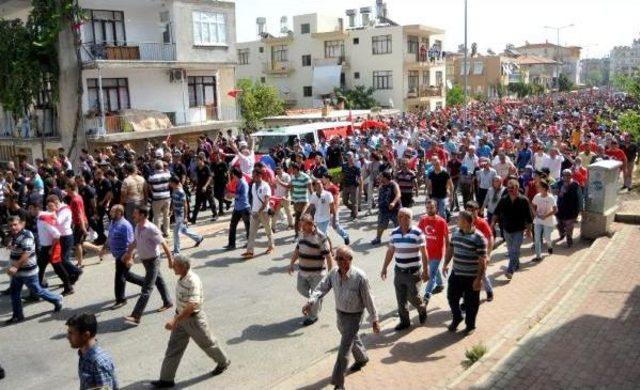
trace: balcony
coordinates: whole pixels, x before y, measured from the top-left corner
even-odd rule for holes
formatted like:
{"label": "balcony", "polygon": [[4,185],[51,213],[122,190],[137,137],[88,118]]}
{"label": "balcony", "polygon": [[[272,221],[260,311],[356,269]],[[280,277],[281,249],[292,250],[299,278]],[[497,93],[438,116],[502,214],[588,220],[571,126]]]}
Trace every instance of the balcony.
{"label": "balcony", "polygon": [[432,57],[429,57],[429,55],[423,57],[418,53],[407,53],[404,57],[404,61],[405,67],[416,68],[425,68],[439,66],[443,66],[445,63],[445,59],[440,55]]}
{"label": "balcony", "polygon": [[341,65],[343,69],[349,69],[350,65],[349,57],[345,56],[338,56],[340,57],[324,58],[315,58],[313,61],[313,67],[319,66],[336,65]]}
{"label": "balcony", "polygon": [[124,44],[99,44],[91,43],[82,45],[81,54],[82,61],[84,65],[97,61],[123,61],[146,62],[167,62],[176,61],[176,51],[175,44],[157,43],[132,43],[128,42]]}
{"label": "balcony", "polygon": [[293,72],[294,69],[290,62],[286,61],[279,62],[263,62],[263,73],[267,74],[278,75],[287,75]]}
{"label": "balcony", "polygon": [[429,98],[434,98],[434,97],[438,98],[442,97],[442,87],[434,86],[422,86],[418,87],[411,87],[407,93],[406,100],[417,100],[421,102],[429,101]]}

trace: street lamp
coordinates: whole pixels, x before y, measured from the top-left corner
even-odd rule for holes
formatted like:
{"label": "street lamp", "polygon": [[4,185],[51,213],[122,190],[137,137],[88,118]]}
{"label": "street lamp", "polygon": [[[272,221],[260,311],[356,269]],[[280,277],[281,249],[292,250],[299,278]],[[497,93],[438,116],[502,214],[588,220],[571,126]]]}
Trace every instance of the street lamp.
{"label": "street lamp", "polygon": [[556,83],[558,90],[559,88],[560,66],[560,31],[565,28],[574,27],[574,26],[573,22],[572,24],[561,26],[544,26],[545,30],[546,29],[556,30],[557,39],[556,56],[557,68]]}
{"label": "street lamp", "polygon": [[467,123],[467,102],[468,96],[467,92],[468,86],[468,60],[467,37],[468,20],[467,15],[467,0],[464,0],[464,62],[463,66],[464,72],[464,91],[463,121],[463,130]]}

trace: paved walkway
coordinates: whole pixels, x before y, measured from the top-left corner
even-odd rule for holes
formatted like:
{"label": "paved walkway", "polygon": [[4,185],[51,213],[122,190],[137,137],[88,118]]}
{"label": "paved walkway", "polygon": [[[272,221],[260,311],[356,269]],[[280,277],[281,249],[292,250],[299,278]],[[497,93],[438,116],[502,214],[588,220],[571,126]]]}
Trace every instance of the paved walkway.
{"label": "paved walkway", "polygon": [[640,239],[640,229],[636,226],[623,226],[614,238],[614,242],[593,268],[541,323],[527,335],[510,354],[475,384],[474,388],[573,389],[611,388],[616,389],[637,389],[640,382],[640,333],[638,329],[640,322],[640,270],[637,252]]}
{"label": "paved walkway", "polygon": [[[477,344],[483,344],[493,351],[506,351],[547,313],[553,308],[556,301],[570,290],[574,283],[572,278],[584,272],[596,253],[602,252],[609,243],[609,239],[597,240],[591,249],[586,248],[586,244],[581,243],[570,252],[564,244],[557,246],[554,255],[537,264],[530,261],[533,257],[530,241],[524,244],[522,269],[509,283],[504,277],[507,261],[503,244],[493,254],[489,272],[494,280],[495,298],[491,303],[484,302],[485,292],[478,317],[476,333],[468,337],[448,332],[446,328],[451,318],[444,292],[432,298],[428,309],[429,315],[426,326],[416,326],[408,331],[395,332],[396,317],[385,321],[380,335],[373,335],[368,325],[363,331],[365,343],[369,352],[370,362],[361,372],[349,375],[346,381],[346,388],[357,389],[388,387],[411,388],[445,388],[465,373],[465,351]],[[274,387],[280,389],[317,389],[330,388],[329,378],[335,357],[335,350],[329,352],[313,366],[283,380]],[[388,291],[376,291],[377,294],[393,294],[392,282],[387,282]],[[412,321],[417,324],[417,317]]]}

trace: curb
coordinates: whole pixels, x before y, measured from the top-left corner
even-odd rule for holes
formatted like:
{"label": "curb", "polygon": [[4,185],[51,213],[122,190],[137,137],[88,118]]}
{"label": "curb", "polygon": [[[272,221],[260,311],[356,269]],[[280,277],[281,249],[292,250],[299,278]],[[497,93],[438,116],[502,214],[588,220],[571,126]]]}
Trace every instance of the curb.
{"label": "curb", "polygon": [[615,222],[623,223],[625,224],[640,225],[640,215],[636,214],[626,213],[616,213],[614,218]]}
{"label": "curb", "polygon": [[[502,331],[499,336],[500,340],[491,347],[487,353],[472,366],[447,385],[445,389],[470,388],[488,374],[494,372],[496,367],[511,356],[514,351],[527,339],[536,332],[537,328],[554,312],[559,305],[573,295],[582,284],[585,279],[601,261],[609,248],[616,242],[617,231],[612,239],[605,237],[596,239],[589,248],[565,275],[555,288],[548,293],[523,319],[513,326]],[[570,286],[568,284],[576,275],[580,269],[585,269],[577,277]],[[605,246],[596,254],[592,253],[601,245]],[[508,350],[499,355],[501,348],[508,348]],[[590,265],[586,268],[582,267],[586,261]],[[564,293],[560,290],[564,287],[569,287]],[[463,383],[468,380],[473,383]],[[608,241],[605,245],[602,241]]]}

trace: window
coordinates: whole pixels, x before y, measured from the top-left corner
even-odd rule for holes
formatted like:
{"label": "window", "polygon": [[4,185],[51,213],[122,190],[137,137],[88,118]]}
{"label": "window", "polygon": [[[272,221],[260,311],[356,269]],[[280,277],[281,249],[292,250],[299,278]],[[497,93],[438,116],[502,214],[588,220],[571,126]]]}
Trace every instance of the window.
{"label": "window", "polygon": [[259,47],[259,53],[263,53],[264,51],[264,47]]}
{"label": "window", "polygon": [[376,55],[377,54],[388,54],[392,53],[392,35],[383,35],[381,36],[376,36],[372,37],[372,54]]}
{"label": "window", "polygon": [[443,84],[443,72],[441,71],[436,71],[436,79],[435,83],[437,87],[441,87]]}
{"label": "window", "polygon": [[266,83],[266,79],[265,77],[261,77],[260,80],[260,81],[262,84]]}
{"label": "window", "polygon": [[309,34],[310,32],[310,24],[308,23],[304,23],[302,24],[301,25],[301,34]]}
{"label": "window", "polygon": [[[465,62],[463,61],[461,61],[460,66],[460,74],[462,77],[465,73]],[[471,63],[469,62],[466,63],[467,70],[467,74],[470,74],[471,70]]]}
{"label": "window", "polygon": [[426,70],[427,71],[423,71],[423,80],[422,84],[426,86],[430,86],[430,71]]}
{"label": "window", "polygon": [[353,45],[359,45],[359,38],[353,38]]}
{"label": "window", "polygon": [[338,58],[344,56],[344,41],[338,40],[333,41],[325,41],[325,58]]}
{"label": "window", "polygon": [[409,71],[408,76],[408,88],[409,92],[417,92],[418,87],[419,83],[419,72],[417,71]]}
{"label": "window", "polygon": [[304,86],[303,89],[303,96],[306,97],[312,97],[312,87],[310,86]]}
{"label": "window", "polygon": [[392,71],[373,71],[373,85],[374,89],[378,90],[393,89],[392,76]]}
{"label": "window", "polygon": [[220,13],[212,13],[210,12],[194,11],[193,16],[194,44],[201,46],[226,45],[226,28],[225,15]]}
{"label": "window", "polygon": [[286,45],[277,45],[272,47],[272,60],[274,63],[277,62],[287,62],[288,60],[288,46]]}
{"label": "window", "polygon": [[126,45],[126,34],[124,20],[124,13],[120,11],[87,10],[89,21],[85,26],[86,42],[94,44],[106,44],[120,46]]}
{"label": "window", "polygon": [[215,76],[190,76],[188,79],[189,101],[189,107],[212,106],[216,106],[216,80]]}
{"label": "window", "polygon": [[408,49],[408,53],[411,54],[418,54],[419,48],[419,41],[418,37],[414,36],[408,36],[407,41]]}
{"label": "window", "polygon": [[484,65],[482,61],[475,61],[473,65],[473,74],[476,75],[482,75],[483,73],[483,65]]}
{"label": "window", "polygon": [[238,49],[238,61],[239,65],[244,65],[249,64],[249,50],[248,48],[246,49]]}
{"label": "window", "polygon": [[311,55],[303,55],[302,58],[302,66],[304,67],[311,66]]}
{"label": "window", "polygon": [[[104,100],[104,108],[106,112],[116,112],[123,109],[127,109],[131,108],[130,105],[128,82],[128,78],[102,78],[102,97]],[[99,113],[101,108],[100,99],[100,93],[98,85],[98,78],[87,79],[87,87],[89,107],[90,110],[97,110]]]}
{"label": "window", "polygon": [[354,79],[360,79],[360,72],[354,72]]}

